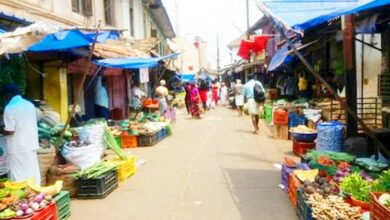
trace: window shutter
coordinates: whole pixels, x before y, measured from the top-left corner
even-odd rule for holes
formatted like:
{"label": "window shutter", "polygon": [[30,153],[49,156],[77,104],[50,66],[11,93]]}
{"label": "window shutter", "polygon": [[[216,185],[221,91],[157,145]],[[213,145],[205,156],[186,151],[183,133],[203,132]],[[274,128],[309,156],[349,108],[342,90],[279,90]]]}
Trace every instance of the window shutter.
{"label": "window shutter", "polygon": [[93,16],[93,4],[92,0],[84,0],[84,15],[88,17],[91,16]]}
{"label": "window shutter", "polygon": [[77,0],[72,0],[72,10],[73,12],[77,12],[78,14],[79,10],[79,1]]}

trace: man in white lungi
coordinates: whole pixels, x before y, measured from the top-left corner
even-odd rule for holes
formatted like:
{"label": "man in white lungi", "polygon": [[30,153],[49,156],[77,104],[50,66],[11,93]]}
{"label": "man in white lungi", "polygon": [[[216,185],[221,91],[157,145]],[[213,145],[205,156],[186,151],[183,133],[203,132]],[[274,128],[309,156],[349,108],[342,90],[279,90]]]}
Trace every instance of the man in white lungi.
{"label": "man in white lungi", "polygon": [[240,116],[242,116],[242,111],[244,103],[244,96],[242,94],[243,84],[242,84],[240,79],[237,79],[236,81],[236,85],[234,86],[235,98],[235,104],[239,113]]}
{"label": "man in white lungi", "polygon": [[4,127],[0,128],[0,133],[6,135],[7,145],[7,155],[10,171],[10,178],[14,181],[22,181],[32,177],[35,177],[36,184],[40,185],[41,179],[37,153],[39,146],[36,110],[33,104],[21,97],[18,86],[15,84],[7,84],[3,89],[3,93],[7,102],[4,112]]}
{"label": "man in white lungi", "polygon": [[259,85],[264,93],[265,93],[264,87],[263,86],[261,82],[255,79],[255,76],[252,76],[252,80],[251,78],[244,86],[242,90],[242,94],[247,100],[248,112],[251,116],[252,122],[254,129],[254,134],[258,134],[259,130],[259,113],[260,103],[256,102],[255,98],[255,94],[254,90],[256,85]]}

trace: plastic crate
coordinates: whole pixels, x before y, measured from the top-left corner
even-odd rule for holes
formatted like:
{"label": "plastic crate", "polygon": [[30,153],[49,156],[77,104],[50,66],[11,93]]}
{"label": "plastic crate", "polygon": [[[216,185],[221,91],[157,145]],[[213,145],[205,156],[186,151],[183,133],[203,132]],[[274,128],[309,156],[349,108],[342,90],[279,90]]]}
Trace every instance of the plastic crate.
{"label": "plastic crate", "polygon": [[306,125],[307,123],[307,119],[302,115],[298,115],[298,114],[294,112],[290,112],[289,115],[289,121],[288,123],[290,128],[297,127],[299,125]]}
{"label": "plastic crate", "polygon": [[299,142],[295,140],[293,142],[293,152],[296,156],[300,157],[305,154],[308,150],[315,149],[315,142],[307,143],[309,142]]}
{"label": "plastic crate", "polygon": [[154,146],[158,141],[157,132],[156,134],[148,136],[142,135],[141,134],[138,138],[138,146],[141,147]]}
{"label": "plastic crate", "polygon": [[288,125],[289,121],[289,115],[287,111],[282,109],[279,109],[273,112],[273,123],[276,125]]}
{"label": "plastic crate", "polygon": [[298,217],[301,220],[313,220],[312,214],[312,210],[310,205],[307,201],[304,193],[302,189],[298,189],[297,194],[297,205],[296,209]]}
{"label": "plastic crate", "polygon": [[381,204],[379,203],[378,198],[384,193],[378,193],[374,192],[376,193],[371,193],[371,204],[370,206],[371,220],[389,220],[390,218],[390,213],[389,209],[385,207]]}
{"label": "plastic crate", "polygon": [[75,182],[77,182],[77,190],[76,197],[82,199],[99,199],[104,198],[108,195],[118,187],[117,171],[116,170],[112,170],[98,177],[91,179],[79,179]]}
{"label": "plastic crate", "polygon": [[289,177],[289,183],[288,194],[294,208],[296,208],[297,202],[297,191],[298,189],[302,184],[292,172]]}
{"label": "plastic crate", "polygon": [[157,132],[157,141],[159,142],[163,140],[164,138],[163,130],[161,128],[161,130]]}
{"label": "plastic crate", "polygon": [[272,113],[273,109],[272,106],[266,105],[264,105],[265,120],[269,125],[272,121]]}
{"label": "plastic crate", "polygon": [[167,135],[168,136],[172,135],[173,133],[173,129],[172,124],[168,124],[166,127]]}
{"label": "plastic crate", "polygon": [[47,206],[47,207],[40,211],[34,213],[34,215],[28,218],[23,218],[23,220],[57,220],[57,215],[56,204],[54,203],[52,203]]}
{"label": "plastic crate", "polygon": [[162,134],[163,138],[166,138],[168,135],[168,131],[166,127],[162,129]]}
{"label": "plastic crate", "polygon": [[138,145],[138,141],[137,136],[129,135],[122,135],[121,138],[121,144],[122,148],[136,148]]}
{"label": "plastic crate", "polygon": [[281,177],[281,184],[285,186],[284,190],[287,194],[288,191],[289,185],[289,178],[290,174],[294,171],[294,168],[287,167],[285,164],[282,164]]}
{"label": "plastic crate", "polygon": [[54,201],[56,205],[57,215],[57,219],[60,220],[65,220],[69,218],[70,217],[71,209],[70,199],[70,195],[68,191],[62,191],[52,199]]}
{"label": "plastic crate", "polygon": [[118,176],[118,182],[123,182],[136,173],[136,160],[134,156],[131,156],[126,160],[121,161],[117,168]]}

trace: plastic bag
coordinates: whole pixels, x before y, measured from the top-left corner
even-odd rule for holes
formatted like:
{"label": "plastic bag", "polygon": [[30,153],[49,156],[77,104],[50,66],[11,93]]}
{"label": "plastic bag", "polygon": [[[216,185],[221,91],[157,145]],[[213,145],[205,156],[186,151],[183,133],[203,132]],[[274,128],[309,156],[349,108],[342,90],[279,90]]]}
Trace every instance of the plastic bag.
{"label": "plastic bag", "polygon": [[94,144],[92,144],[87,146],[83,147],[76,148],[68,147],[68,145],[64,145],[61,152],[62,156],[66,159],[66,161],[75,165],[81,169],[82,170],[86,169],[96,164],[101,160],[101,155],[102,157],[104,149]]}

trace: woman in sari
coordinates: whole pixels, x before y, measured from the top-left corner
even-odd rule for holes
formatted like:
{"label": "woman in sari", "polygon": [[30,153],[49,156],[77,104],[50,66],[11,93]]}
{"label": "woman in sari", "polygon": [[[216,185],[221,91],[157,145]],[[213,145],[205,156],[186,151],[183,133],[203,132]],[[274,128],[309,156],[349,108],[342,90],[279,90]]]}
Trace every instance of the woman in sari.
{"label": "woman in sari", "polygon": [[199,97],[199,91],[197,87],[193,82],[191,85],[190,102],[190,110],[192,117],[199,119],[200,119],[200,112],[201,114],[199,107],[200,98]]}

